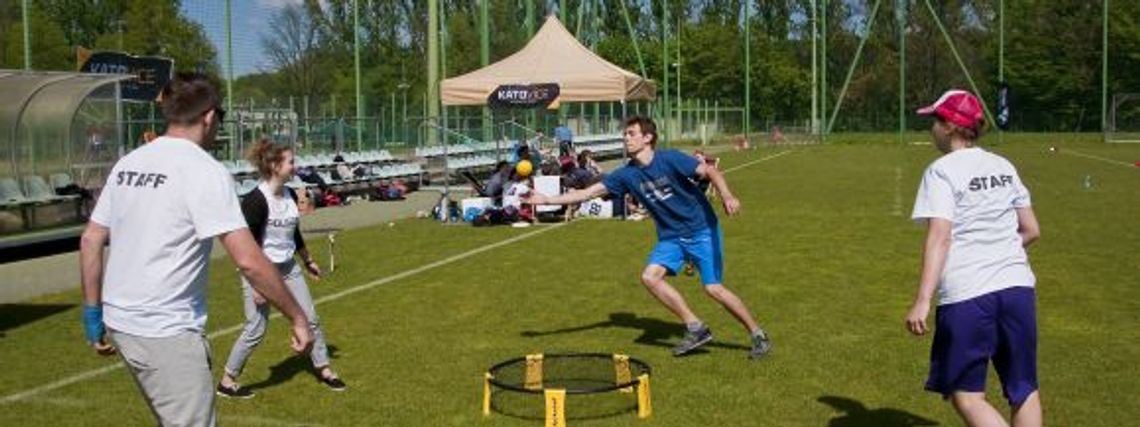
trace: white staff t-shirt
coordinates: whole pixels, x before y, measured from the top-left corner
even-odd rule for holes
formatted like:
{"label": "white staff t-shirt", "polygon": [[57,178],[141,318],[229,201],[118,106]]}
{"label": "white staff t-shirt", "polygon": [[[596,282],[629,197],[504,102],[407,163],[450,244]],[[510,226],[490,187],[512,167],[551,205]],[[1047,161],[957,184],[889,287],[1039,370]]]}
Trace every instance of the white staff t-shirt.
{"label": "white staff t-shirt", "polygon": [[916,220],[939,218],[951,221],[951,244],[940,280],[937,297],[939,305],[952,304],[1011,287],[1034,287],[1035,279],[1019,234],[1016,209],[1031,206],[1030,195],[1012,164],[1002,157],[979,148],[966,148],[949,153],[932,163],[925,172],[918,191],[912,217]]}
{"label": "white staff t-shirt", "polygon": [[110,249],[103,281],[104,322],[113,330],[142,337],[161,338],[185,332],[204,332],[206,320],[206,289],[212,238],[221,234],[247,227],[240,209],[232,178],[225,168],[198,145],[188,140],[163,136],[136,149],[118,161],[112,169],[90,219],[110,229]]}
{"label": "white staff t-shirt", "polygon": [[276,195],[269,189],[268,184],[263,181],[259,184],[258,189],[265,196],[268,213],[262,244],[263,251],[269,260],[274,263],[280,264],[291,260],[296,250],[296,244],[294,239],[296,227],[298,226],[300,215],[297,205],[289,195]]}

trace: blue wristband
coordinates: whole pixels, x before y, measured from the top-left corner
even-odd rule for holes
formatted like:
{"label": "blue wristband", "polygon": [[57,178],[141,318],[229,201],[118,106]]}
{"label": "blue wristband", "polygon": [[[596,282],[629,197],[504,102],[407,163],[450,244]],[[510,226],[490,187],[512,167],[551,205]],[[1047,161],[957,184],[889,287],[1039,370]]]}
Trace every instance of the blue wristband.
{"label": "blue wristband", "polygon": [[94,343],[101,342],[105,332],[104,327],[101,304],[93,305],[84,304],[83,309],[83,317],[82,317],[86,338],[89,343]]}

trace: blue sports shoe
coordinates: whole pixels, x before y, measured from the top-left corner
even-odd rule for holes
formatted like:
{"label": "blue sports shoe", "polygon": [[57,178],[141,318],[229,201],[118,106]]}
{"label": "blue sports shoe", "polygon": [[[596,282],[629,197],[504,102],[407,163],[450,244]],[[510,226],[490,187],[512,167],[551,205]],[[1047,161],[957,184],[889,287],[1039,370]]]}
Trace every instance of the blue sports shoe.
{"label": "blue sports shoe", "polygon": [[673,356],[681,356],[690,352],[711,341],[713,337],[710,329],[706,326],[702,326],[698,331],[688,331],[680,343],[673,348]]}

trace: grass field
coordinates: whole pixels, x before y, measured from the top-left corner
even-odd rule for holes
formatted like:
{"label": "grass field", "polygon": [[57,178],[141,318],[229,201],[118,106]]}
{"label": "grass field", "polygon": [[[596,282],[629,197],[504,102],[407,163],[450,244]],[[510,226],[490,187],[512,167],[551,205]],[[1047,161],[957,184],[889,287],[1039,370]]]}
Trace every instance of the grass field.
{"label": "grass field", "polygon": [[[481,229],[414,220],[338,234],[338,271],[312,287],[334,356],[333,365],[350,385],[346,393],[332,393],[312,379],[307,360],[289,355],[285,323],[278,319],[241,379],[259,394],[249,401],[218,400],[219,422],[225,425],[532,426],[542,422],[497,414],[485,419],[480,413],[482,372],[496,362],[534,352],[578,351],[623,352],[647,361],[653,368],[654,415],[644,422],[631,413],[571,423],[595,426],[873,426],[961,424],[950,407],[922,389],[930,340],[905,333],[903,319],[915,292],[923,230],[908,219],[921,171],[937,154],[931,146],[887,144],[833,144],[725,154],[722,164],[744,208],[742,216],[725,220],[726,284],[746,300],[774,339],[774,353],[760,362],[746,360],[744,331],[710,299],[703,296],[696,278],[682,277],[672,281],[718,336],[707,352],[684,358],[671,358],[668,348],[680,338],[682,326],[637,283],[637,275],[654,240],[651,222],[579,221],[561,226]],[[990,148],[1014,161],[1030,189],[1044,235],[1029,253],[1039,281],[1040,375],[1047,423],[1064,426],[1124,426],[1140,420],[1140,406],[1126,403],[1140,396],[1140,260],[1140,169],[1130,165],[1140,159],[1140,145],[1105,145],[1030,134]],[[125,370],[90,373],[118,362],[96,356],[83,346],[77,291],[3,307],[0,341],[0,426],[151,425],[153,420]],[[241,320],[240,289],[229,261],[214,264],[210,294],[210,322],[216,374],[229,351]],[[566,408],[570,416],[587,412],[571,397]],[[990,381],[991,398],[1003,409],[995,379]],[[42,388],[82,374],[91,374],[59,387]]]}

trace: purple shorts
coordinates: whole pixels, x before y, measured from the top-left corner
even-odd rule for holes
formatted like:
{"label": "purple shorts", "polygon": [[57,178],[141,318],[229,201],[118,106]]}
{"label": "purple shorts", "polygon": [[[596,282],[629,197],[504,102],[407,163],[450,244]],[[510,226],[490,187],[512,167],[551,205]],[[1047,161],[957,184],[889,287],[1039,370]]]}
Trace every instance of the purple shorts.
{"label": "purple shorts", "polygon": [[1037,337],[1034,288],[1029,287],[1012,287],[964,301],[937,307],[935,334],[931,352],[931,366],[925,388],[930,391],[940,393],[946,398],[955,391],[984,392],[988,365],[991,359],[1002,384],[1003,394],[1013,408],[1020,405],[1038,388],[1036,363]]}

